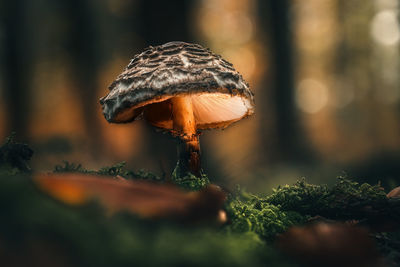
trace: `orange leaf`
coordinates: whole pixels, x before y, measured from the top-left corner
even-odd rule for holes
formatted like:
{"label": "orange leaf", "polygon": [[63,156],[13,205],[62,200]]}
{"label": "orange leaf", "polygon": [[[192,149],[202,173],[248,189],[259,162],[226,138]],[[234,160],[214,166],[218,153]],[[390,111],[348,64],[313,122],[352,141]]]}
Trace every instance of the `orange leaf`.
{"label": "orange leaf", "polygon": [[147,181],[126,180],[121,177],[117,177],[113,178],[75,173],[67,173],[63,174],[37,174],[34,179],[40,189],[57,199],[65,203],[78,205],[82,204],[91,199],[98,199],[107,209],[111,213],[123,210],[129,211],[142,217],[151,218],[159,218],[164,217],[189,220],[196,220],[208,218],[216,219],[220,213],[221,209],[226,197],[220,188],[214,185],[209,186],[203,190],[198,192],[186,192],[175,186],[170,184],[159,184]]}

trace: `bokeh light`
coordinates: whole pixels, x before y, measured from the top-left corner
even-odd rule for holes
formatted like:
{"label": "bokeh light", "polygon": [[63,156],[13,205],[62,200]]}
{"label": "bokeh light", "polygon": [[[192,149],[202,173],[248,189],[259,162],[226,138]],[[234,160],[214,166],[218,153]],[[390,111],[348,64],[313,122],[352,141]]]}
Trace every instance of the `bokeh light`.
{"label": "bokeh light", "polygon": [[398,12],[394,10],[384,10],[377,13],[373,18],[371,24],[371,34],[374,40],[380,44],[389,46],[398,44],[400,40],[400,30],[398,18]]}
{"label": "bokeh light", "polygon": [[305,79],[300,81],[297,87],[296,94],[296,102],[299,108],[304,112],[313,114],[319,111],[327,105],[328,101],[328,96],[329,92],[327,87],[322,83],[314,79]]}

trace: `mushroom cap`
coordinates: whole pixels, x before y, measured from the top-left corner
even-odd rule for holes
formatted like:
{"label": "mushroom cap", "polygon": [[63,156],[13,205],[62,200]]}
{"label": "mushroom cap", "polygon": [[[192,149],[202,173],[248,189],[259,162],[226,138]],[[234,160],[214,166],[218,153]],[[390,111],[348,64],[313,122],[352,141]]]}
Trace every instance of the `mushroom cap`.
{"label": "mushroom cap", "polygon": [[171,97],[191,97],[197,129],[224,128],[230,124],[254,113],[254,98],[249,86],[238,72],[234,69],[233,65],[200,45],[182,42],[170,42],[163,45],[148,48],[143,52],[135,56],[124,70],[109,87],[110,93],[100,100],[106,120],[113,123],[126,123],[141,118],[143,114],[145,119],[155,126],[169,130],[173,128],[171,101]]}

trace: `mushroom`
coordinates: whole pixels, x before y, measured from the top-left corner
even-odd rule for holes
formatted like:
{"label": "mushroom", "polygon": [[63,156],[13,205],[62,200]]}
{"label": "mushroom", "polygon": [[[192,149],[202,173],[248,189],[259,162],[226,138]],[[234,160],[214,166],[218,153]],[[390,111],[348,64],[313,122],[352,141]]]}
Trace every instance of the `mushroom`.
{"label": "mushroom", "polygon": [[143,52],[135,56],[124,70],[110,86],[108,95],[100,99],[106,121],[113,123],[127,123],[143,117],[147,122],[156,127],[170,132],[180,140],[178,148],[178,175],[184,175],[189,172],[197,176],[201,176],[199,134],[199,130],[219,128],[223,128],[254,113],[254,98],[249,86],[238,72],[234,69],[233,65],[200,45],[182,42],[170,42],[163,45],[148,48]]}

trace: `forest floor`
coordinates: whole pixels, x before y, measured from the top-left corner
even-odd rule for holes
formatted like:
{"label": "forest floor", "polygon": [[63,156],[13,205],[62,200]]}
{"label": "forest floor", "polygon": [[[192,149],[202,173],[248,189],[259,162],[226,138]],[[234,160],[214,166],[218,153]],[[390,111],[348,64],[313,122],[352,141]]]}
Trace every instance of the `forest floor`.
{"label": "forest floor", "polygon": [[191,175],[184,177],[173,177],[167,181],[151,173],[130,171],[121,163],[98,170],[88,170],[80,165],[66,162],[55,167],[53,172],[46,174],[30,171],[29,162],[33,152],[28,145],[15,142],[11,136],[0,148],[0,251],[2,266],[199,266],[398,266],[400,262],[400,198],[389,197],[380,185],[360,184],[346,177],[339,177],[333,186],[309,184],[303,179],[294,184],[277,187],[271,194],[255,195],[237,188],[236,192],[226,192],[219,187],[210,183],[210,179],[205,175],[199,178]]}

